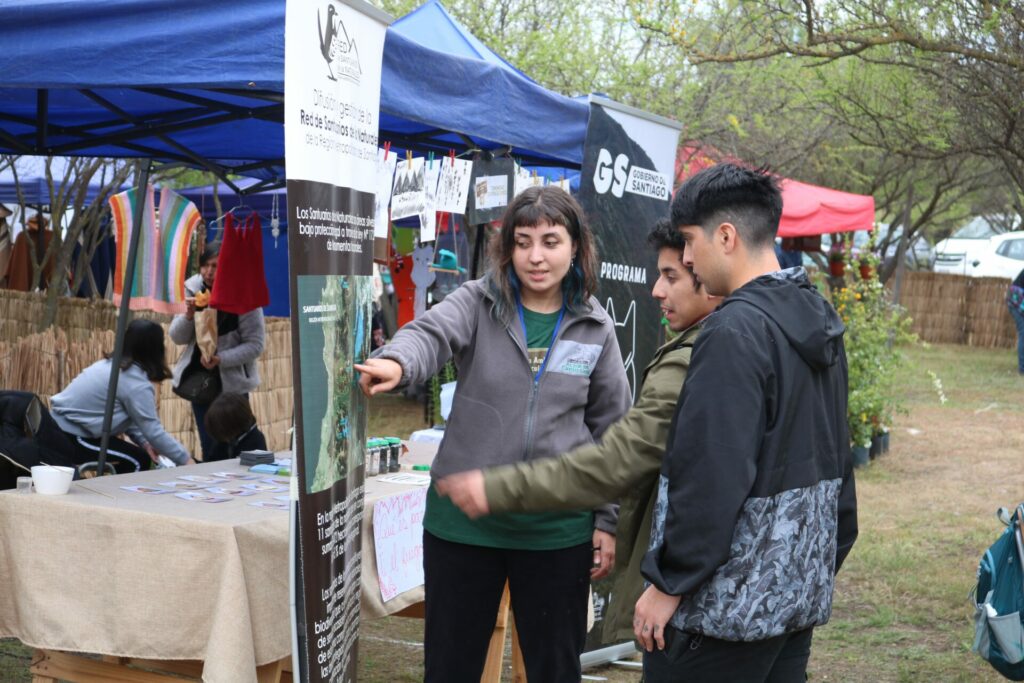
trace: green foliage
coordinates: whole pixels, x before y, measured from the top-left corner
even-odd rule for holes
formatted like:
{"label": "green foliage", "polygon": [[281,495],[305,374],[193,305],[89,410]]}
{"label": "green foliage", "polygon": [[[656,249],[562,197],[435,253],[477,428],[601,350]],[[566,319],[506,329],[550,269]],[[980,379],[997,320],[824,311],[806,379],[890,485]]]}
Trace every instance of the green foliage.
{"label": "green foliage", "polygon": [[846,326],[845,343],[849,375],[848,420],[851,442],[855,445],[870,446],[871,437],[876,433],[887,431],[902,403],[896,390],[895,373],[905,360],[897,345],[913,341],[915,337],[910,331],[910,319],[888,301],[886,291],[873,270],[869,279],[859,279],[833,292],[833,304]]}

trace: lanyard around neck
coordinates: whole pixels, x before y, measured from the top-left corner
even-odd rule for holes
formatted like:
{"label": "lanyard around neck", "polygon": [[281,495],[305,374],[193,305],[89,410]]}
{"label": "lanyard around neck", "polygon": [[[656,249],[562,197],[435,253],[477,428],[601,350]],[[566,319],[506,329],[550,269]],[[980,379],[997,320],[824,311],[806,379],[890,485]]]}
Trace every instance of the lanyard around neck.
{"label": "lanyard around neck", "polygon": [[[550,340],[540,367],[534,377],[534,385],[538,382],[540,377],[543,373],[551,353],[551,351],[563,320],[565,311],[565,305],[563,303]],[[519,297],[517,295],[517,306],[519,318],[522,326],[524,337],[524,343],[528,353],[529,347],[528,332],[525,319],[524,308]]]}

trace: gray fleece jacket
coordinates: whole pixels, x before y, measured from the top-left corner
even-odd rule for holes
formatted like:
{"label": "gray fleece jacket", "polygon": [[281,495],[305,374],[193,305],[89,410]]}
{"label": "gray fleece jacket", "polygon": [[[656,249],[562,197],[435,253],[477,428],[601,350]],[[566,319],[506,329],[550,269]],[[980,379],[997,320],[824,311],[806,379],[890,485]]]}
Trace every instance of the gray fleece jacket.
{"label": "gray fleece jacket", "polygon": [[[265,327],[263,311],[258,308],[239,316],[238,329],[218,337],[217,355],[220,359],[219,367],[223,391],[227,393],[249,393],[261,384],[255,361],[265,349]],[[195,347],[195,323],[182,315],[175,315],[169,327],[168,334],[174,344],[186,346],[172,370],[174,387],[179,385],[184,371],[189,364]],[[202,287],[202,275],[195,275],[185,281],[186,297],[193,297]]]}
{"label": "gray fleece jacket", "polygon": [[[567,313],[551,350],[545,372],[535,385],[522,328],[513,310],[507,320],[499,321],[492,315],[495,297],[488,277],[466,283],[421,317],[404,326],[389,344],[372,353],[372,357],[393,359],[404,368],[400,386],[427,381],[451,358],[458,368],[458,382],[445,434],[430,472],[436,478],[467,470],[551,457],[593,442],[628,410],[630,402],[628,386],[613,322],[593,296],[581,314]],[[615,506],[607,506],[597,511],[596,527],[614,533]]]}
{"label": "gray fleece jacket", "polygon": [[[179,465],[185,464],[189,457],[188,450],[164,430],[156,411],[155,390],[144,371],[135,364],[120,372],[116,394],[111,430],[112,434],[127,433],[138,446],[152,445],[157,452],[168,457]],[[110,360],[103,359],[87,367],[61,392],[51,398],[51,413],[60,428],[67,433],[88,438],[100,438],[111,366]]]}

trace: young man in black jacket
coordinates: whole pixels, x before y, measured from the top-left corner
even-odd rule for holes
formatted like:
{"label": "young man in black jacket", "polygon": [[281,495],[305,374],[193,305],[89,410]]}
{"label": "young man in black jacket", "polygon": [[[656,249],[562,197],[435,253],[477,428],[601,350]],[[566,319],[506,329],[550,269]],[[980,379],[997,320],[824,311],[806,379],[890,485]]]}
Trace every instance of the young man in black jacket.
{"label": "young man in black jacket", "polygon": [[801,267],[781,271],[772,246],[783,208],[779,190],[771,175],[722,163],[695,175],[680,189],[672,203],[672,222],[686,240],[683,264],[691,267],[710,293],[727,297],[707,320],[693,350],[690,372],[680,397],[666,451],[652,527],[651,547],[642,564],[642,573],[651,584],[637,603],[633,628],[645,649],[644,666],[646,682],[677,681],[804,681],[813,627],[828,622],[835,574],[857,536],[855,491],[846,418],[848,385],[842,323],[832,307],[810,283]]}

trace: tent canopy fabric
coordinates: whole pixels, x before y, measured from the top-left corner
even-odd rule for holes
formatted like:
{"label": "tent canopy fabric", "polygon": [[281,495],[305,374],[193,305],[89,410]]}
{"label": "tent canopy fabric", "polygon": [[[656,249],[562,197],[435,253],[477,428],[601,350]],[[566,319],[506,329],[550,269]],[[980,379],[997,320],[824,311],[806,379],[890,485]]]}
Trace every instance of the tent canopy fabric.
{"label": "tent canopy fabric", "polygon": [[[250,0],[241,12],[235,4],[195,0],[14,0],[0,4],[0,25],[4,26],[4,49],[0,54],[0,154],[147,157],[205,168],[225,177],[229,171],[267,179],[257,190],[284,181],[283,115],[284,1]],[[511,153],[533,163],[580,165],[588,115],[587,105],[543,89],[482,46],[435,2],[405,23],[387,29],[383,62],[380,137],[397,147],[425,151],[511,148]],[[423,44],[439,38],[449,41],[435,50]]]}
{"label": "tent canopy fabric", "polygon": [[[848,232],[873,229],[875,217],[875,205],[873,196],[855,194],[779,177],[783,203],[783,210],[777,235],[783,238],[812,236],[830,233]],[[741,165],[748,165],[741,161],[722,155],[715,150],[694,144],[680,145],[676,159],[676,182],[677,186],[696,173],[712,166],[720,160]]]}
{"label": "tent canopy fabric", "polygon": [[778,233],[781,238],[798,237],[872,229],[875,218],[875,203],[873,197],[844,192],[784,178],[781,183],[783,203],[783,213]]}

